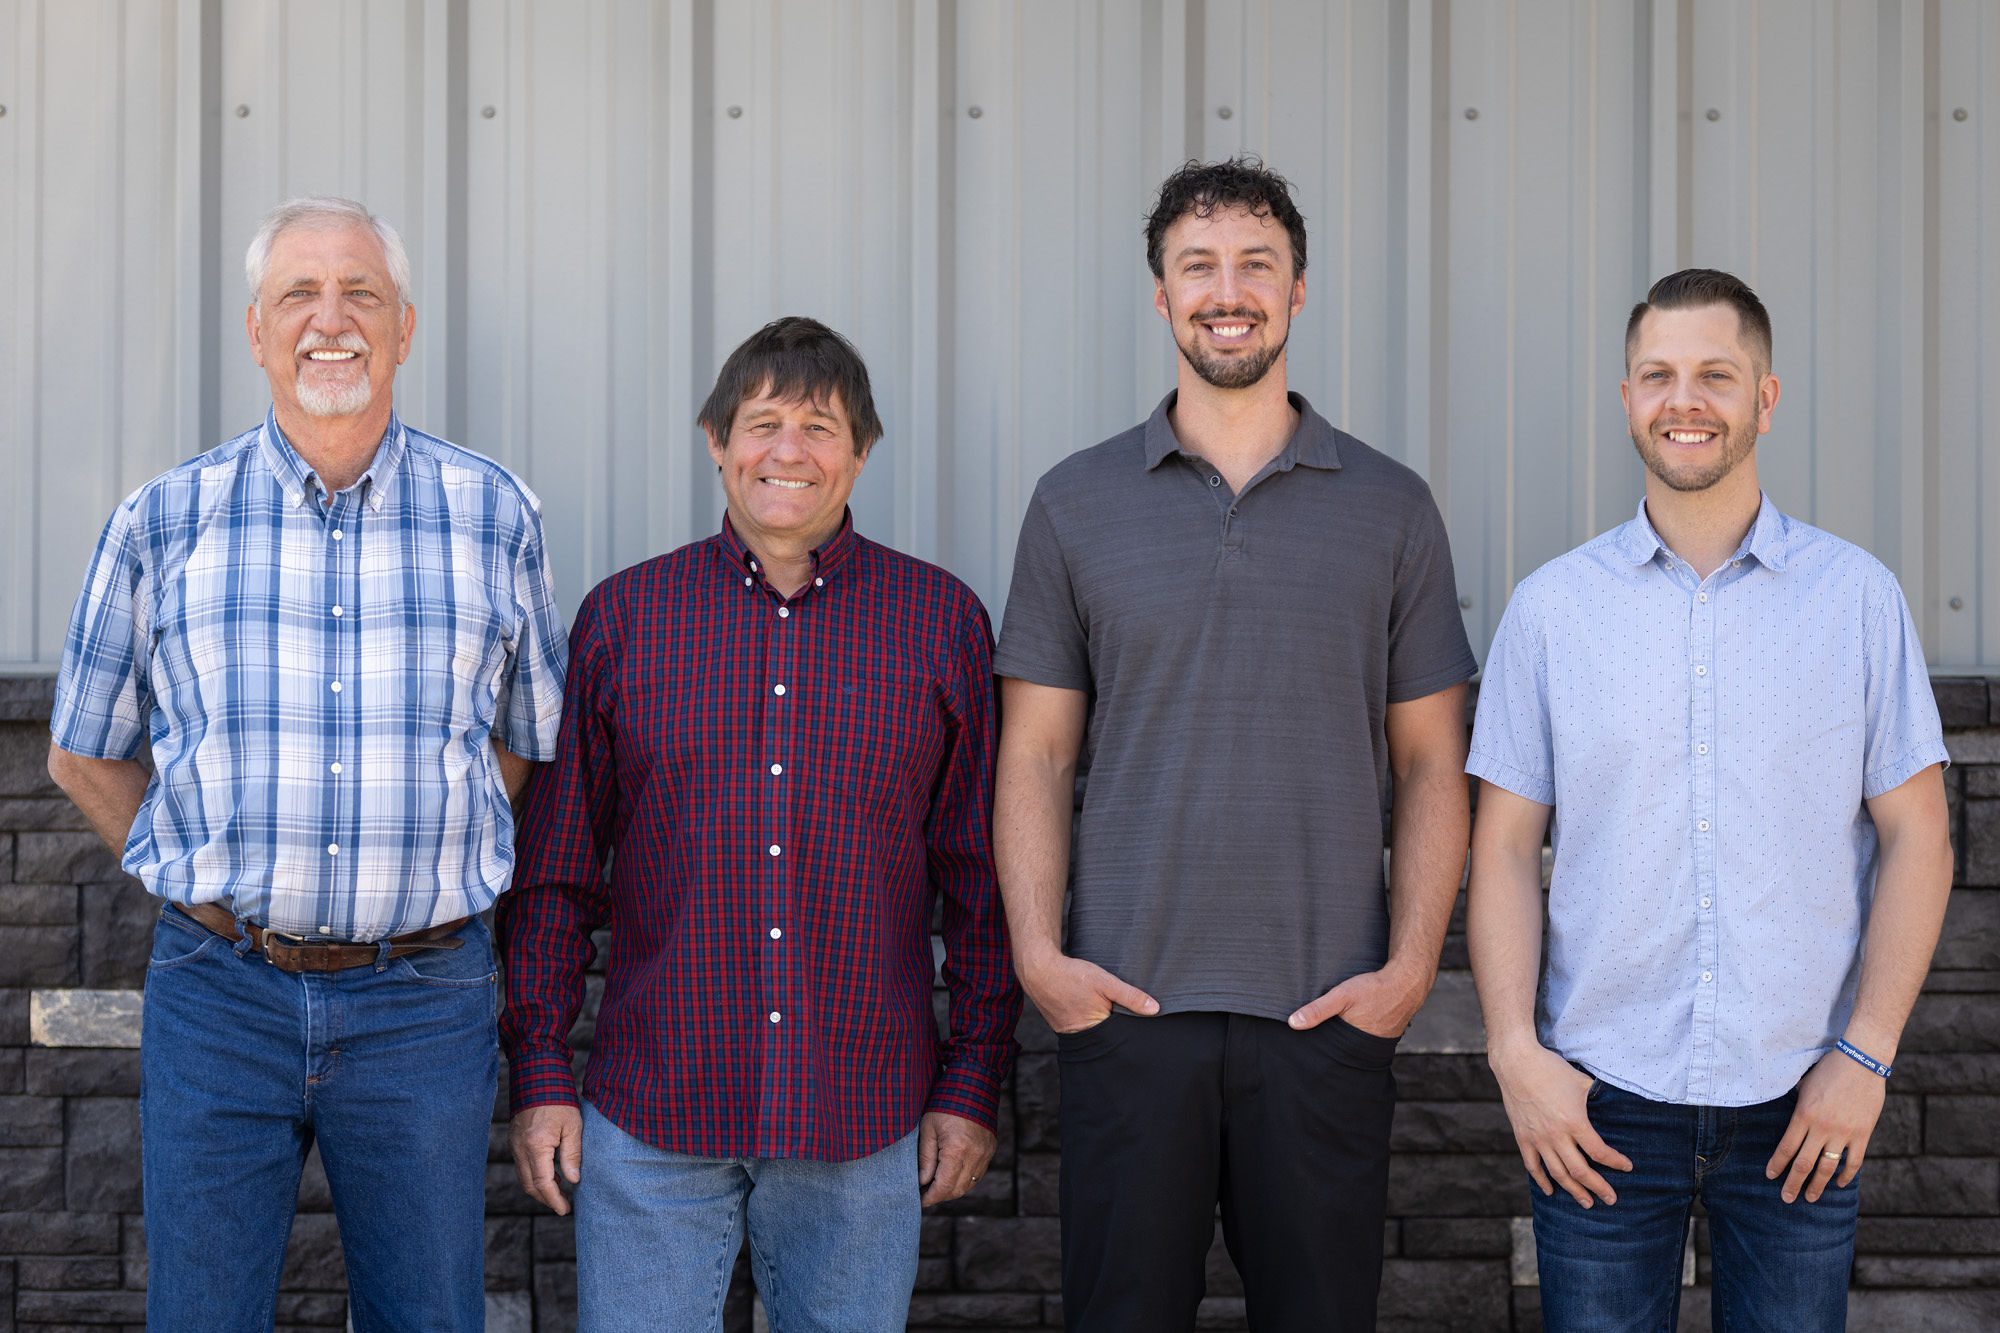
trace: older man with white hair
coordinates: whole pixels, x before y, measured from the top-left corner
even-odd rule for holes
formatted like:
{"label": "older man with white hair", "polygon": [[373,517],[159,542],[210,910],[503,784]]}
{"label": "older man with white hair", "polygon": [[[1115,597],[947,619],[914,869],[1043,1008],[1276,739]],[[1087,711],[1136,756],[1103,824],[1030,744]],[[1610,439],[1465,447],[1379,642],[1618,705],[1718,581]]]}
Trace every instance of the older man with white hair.
{"label": "older man with white hair", "polygon": [[[269,380],[273,403],[261,425],[143,485],[114,510],[94,554],[68,631],[51,728],[50,771],[132,873],[163,901],[146,986],[141,1112],[151,1328],[269,1329],[304,1157],[319,1145],[345,1250],[354,1329],[476,1329],[483,1325],[483,1179],[497,1075],[495,958],[481,913],[508,886],[514,861],[510,799],[556,740],[567,645],[552,595],[536,496],[500,465],[400,422],[391,388],[415,330],[407,258],[394,229],[353,201],[313,197],[284,203],[265,220],[247,254],[249,348]],[[137,760],[142,739],[151,741],[152,772]]]}

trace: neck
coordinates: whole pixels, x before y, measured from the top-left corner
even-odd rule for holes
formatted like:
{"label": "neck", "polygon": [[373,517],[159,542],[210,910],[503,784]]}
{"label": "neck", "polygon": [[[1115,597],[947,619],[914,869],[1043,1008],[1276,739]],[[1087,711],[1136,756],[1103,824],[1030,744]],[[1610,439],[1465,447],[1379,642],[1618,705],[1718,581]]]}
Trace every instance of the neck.
{"label": "neck", "polygon": [[788,599],[798,594],[812,580],[814,568],[813,552],[832,540],[841,527],[839,521],[823,531],[797,539],[778,534],[758,533],[754,536],[743,516],[731,511],[731,522],[738,535],[756,558],[766,582]]}
{"label": "neck", "polygon": [[288,442],[317,477],[329,495],[353,486],[369,468],[387,429],[392,405],[386,400],[378,407],[372,405],[361,413],[343,417],[315,417],[285,406],[274,407],[275,417]]}
{"label": "neck", "polygon": [[1669,550],[1693,567],[1698,577],[1705,578],[1735,554],[1756,520],[1762,499],[1753,459],[1747,459],[1716,485],[1697,492],[1678,492],[1649,474],[1646,486],[1646,512],[1654,530]]}
{"label": "neck", "polygon": [[1258,383],[1243,389],[1220,389],[1204,381],[1182,361],[1175,404],[1169,413],[1169,422],[1182,448],[1211,462],[1237,490],[1281,452],[1296,430],[1300,416],[1288,400],[1284,361],[1282,357]]}

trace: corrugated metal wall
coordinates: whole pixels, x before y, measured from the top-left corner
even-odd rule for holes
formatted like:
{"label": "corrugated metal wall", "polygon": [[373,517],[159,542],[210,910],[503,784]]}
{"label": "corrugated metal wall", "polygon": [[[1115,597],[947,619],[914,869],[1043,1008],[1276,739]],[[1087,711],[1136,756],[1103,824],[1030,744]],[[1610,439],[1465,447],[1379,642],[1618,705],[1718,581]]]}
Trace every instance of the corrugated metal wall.
{"label": "corrugated metal wall", "polygon": [[2000,511],[2000,132],[2000,4],[1976,0],[551,0],[0,0],[0,668],[50,669],[89,546],[110,505],[145,477],[257,420],[265,389],[243,345],[240,254],[262,210],[293,192],[353,193],[398,222],[417,266],[418,340],[397,389],[406,416],[518,467],[542,494],[564,604],[611,570],[712,530],[721,502],[692,418],[723,354],[768,317],[813,312],[851,335],[871,361],[889,433],[855,495],[865,530],[958,571],[999,611],[1020,510],[1043,468],[1139,418],[1172,381],[1171,343],[1153,315],[1139,232],[1152,187],[1179,160],[1256,149],[1295,181],[1312,231],[1307,308],[1292,337],[1292,383],[1337,421],[1426,474],[1450,522],[1470,633],[1483,649],[1512,584],[1539,562],[1630,514],[1640,488],[1617,397],[1623,315],[1653,275],[1693,262],[1734,268],[1754,281],[1773,309],[1784,395],[1761,469],[1779,503],[1877,551],[1902,577],[1936,665],[2000,667],[2000,571],[1986,555],[1986,516]]}

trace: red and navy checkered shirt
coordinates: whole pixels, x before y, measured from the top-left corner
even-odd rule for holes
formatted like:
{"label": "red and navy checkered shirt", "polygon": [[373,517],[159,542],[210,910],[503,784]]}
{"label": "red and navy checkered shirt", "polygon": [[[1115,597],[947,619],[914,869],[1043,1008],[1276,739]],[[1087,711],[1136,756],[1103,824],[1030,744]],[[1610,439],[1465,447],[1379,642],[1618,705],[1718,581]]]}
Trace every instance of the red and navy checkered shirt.
{"label": "red and navy checkered shirt", "polygon": [[[518,870],[498,914],[508,994],[502,1025],[514,1108],[576,1101],[568,1035],[581,1005],[593,930],[611,925],[606,984],[582,1091],[593,1106],[629,1133],[662,1149],[689,1154],[853,1160],[899,1140],[931,1109],[994,1127],[997,1095],[1012,1062],[1019,1006],[989,843],[995,727],[989,618],[972,592],[945,571],[860,538],[849,521],[815,556],[814,579],[790,601],[777,594],[732,528],[609,578],[585,599],[575,624],[557,756],[533,781],[523,820]],[[940,1044],[932,1006],[931,903],[940,893],[951,1038]]]}

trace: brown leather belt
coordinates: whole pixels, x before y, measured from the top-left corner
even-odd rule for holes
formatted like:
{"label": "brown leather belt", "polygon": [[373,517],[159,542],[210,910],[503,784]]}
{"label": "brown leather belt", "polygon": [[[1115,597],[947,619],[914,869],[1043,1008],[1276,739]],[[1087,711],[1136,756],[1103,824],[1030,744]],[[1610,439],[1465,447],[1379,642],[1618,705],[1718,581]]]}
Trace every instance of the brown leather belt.
{"label": "brown leather belt", "polygon": [[[382,953],[378,944],[326,941],[274,931],[251,923],[246,928],[252,948],[261,953],[272,966],[291,973],[329,972],[376,964]],[[426,950],[459,948],[464,941],[448,937],[461,928],[469,918],[460,919],[390,938],[388,956],[392,958]],[[213,903],[186,905],[175,903],[174,908],[214,933],[234,943],[245,938],[229,911]]]}

